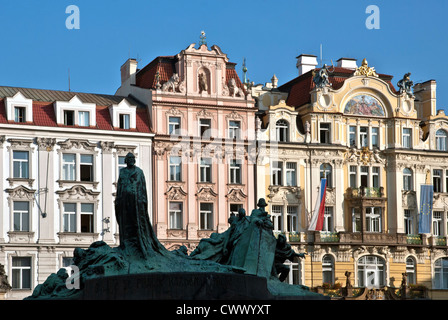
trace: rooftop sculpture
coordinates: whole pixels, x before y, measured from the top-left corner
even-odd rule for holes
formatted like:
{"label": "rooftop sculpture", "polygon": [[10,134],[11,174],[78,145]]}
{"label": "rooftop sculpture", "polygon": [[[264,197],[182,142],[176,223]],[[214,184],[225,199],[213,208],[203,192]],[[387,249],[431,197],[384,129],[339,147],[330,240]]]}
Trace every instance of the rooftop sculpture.
{"label": "rooftop sculpture", "polygon": [[[145,178],[142,170],[135,166],[135,156],[129,152],[125,161],[127,166],[120,171],[115,202],[115,211],[120,233],[120,246],[112,248],[103,241],[93,242],[87,250],[77,248],[74,252],[74,263],[79,271],[78,278],[69,277],[64,268],[50,275],[44,283],[37,286],[32,295],[25,299],[82,299],[82,293],[89,279],[105,277],[137,275],[149,273],[194,273],[205,275],[203,273],[248,274],[266,278],[271,295],[303,296],[318,297],[322,296],[311,292],[305,287],[283,283],[290,269],[282,263],[287,259],[291,259],[295,256],[305,257],[295,253],[283,237],[275,238],[272,232],[272,224],[265,209],[266,203],[264,199],[259,200],[257,209],[253,210],[250,216],[246,216],[244,209],[231,221],[229,229],[222,233],[213,233],[210,238],[201,240],[196,250],[188,255],[184,247],[174,251],[167,250],[158,240],[149,220]],[[79,287],[73,290],[73,286],[67,285],[69,281],[79,281]]]}

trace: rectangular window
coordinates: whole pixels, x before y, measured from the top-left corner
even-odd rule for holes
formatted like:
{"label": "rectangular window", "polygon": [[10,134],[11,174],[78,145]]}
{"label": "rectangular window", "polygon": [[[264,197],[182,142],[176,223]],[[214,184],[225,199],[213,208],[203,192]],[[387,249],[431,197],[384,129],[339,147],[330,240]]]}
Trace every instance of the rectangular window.
{"label": "rectangular window", "polygon": [[91,203],[81,203],[81,214],[80,218],[81,228],[81,232],[89,233],[93,233],[94,227],[93,229],[94,221],[94,205]]}
{"label": "rectangular window", "polygon": [[29,202],[27,201],[14,201],[13,204],[13,217],[14,231],[30,231],[29,226]]}
{"label": "rectangular window", "polygon": [[31,257],[12,257],[12,288],[17,289],[31,289]]}
{"label": "rectangular window", "polygon": [[350,126],[349,129],[349,143],[350,147],[356,147],[356,127],[354,126]]}
{"label": "rectangular window", "polygon": [[441,236],[443,231],[442,228],[442,223],[443,211],[434,211],[433,214],[433,235],[436,236]]}
{"label": "rectangular window", "polygon": [[294,162],[287,162],[286,165],[286,185],[289,186],[295,186],[297,185],[296,170],[296,163]]}
{"label": "rectangular window", "polygon": [[283,163],[278,161],[274,161],[272,164],[272,185],[282,185],[282,171]]}
{"label": "rectangular window", "polygon": [[211,134],[211,119],[200,119],[199,122],[199,129],[200,137],[206,138],[210,138]]}
{"label": "rectangular window", "polygon": [[237,204],[231,203],[230,206],[230,214],[235,214],[233,215],[238,216],[239,210],[239,209],[244,207],[243,206],[242,204]]}
{"label": "rectangular window", "polygon": [[76,232],[76,203],[64,203],[63,206],[63,211],[64,209],[63,216],[63,231],[66,232]]}
{"label": "rectangular window", "polygon": [[350,188],[357,188],[357,166],[350,166]]}
{"label": "rectangular window", "polygon": [[125,159],[126,157],[124,156],[119,156],[118,159],[118,172],[122,171],[120,170],[126,167],[128,165],[125,163]]}
{"label": "rectangular window", "polygon": [[200,182],[211,182],[211,177],[212,169],[211,165],[212,161],[210,158],[201,158],[200,161],[199,169],[200,171]]}
{"label": "rectangular window", "polygon": [[412,132],[410,128],[403,128],[403,148],[411,148],[412,146]]}
{"label": "rectangular window", "polygon": [[62,158],[62,174],[63,180],[74,181],[76,180],[76,155],[74,154],[63,154]]}
{"label": "rectangular window", "polygon": [[240,121],[229,121],[229,138],[234,139],[240,139],[240,130],[241,128]]}
{"label": "rectangular window", "polygon": [[377,188],[379,188],[379,176],[380,168],[378,167],[372,167],[372,187]]}
{"label": "rectangular window", "polygon": [[361,147],[368,147],[369,143],[368,142],[368,127],[360,127],[359,139],[360,141]]}
{"label": "rectangular window", "polygon": [[15,122],[26,122],[26,108],[24,107],[14,107]]}
{"label": "rectangular window", "polygon": [[372,127],[371,129],[371,133],[372,147],[379,147],[379,128],[377,127]]}
{"label": "rectangular window", "polygon": [[212,230],[213,228],[213,204],[211,203],[201,203],[200,206],[200,229],[205,230]]}
{"label": "rectangular window", "polygon": [[433,169],[433,186],[434,192],[443,192],[442,187],[442,170],[438,169]]}
{"label": "rectangular window", "polygon": [[183,214],[182,209],[183,205],[182,202],[170,202],[169,205],[169,228],[172,229],[182,229],[183,227]]}
{"label": "rectangular window", "polygon": [[296,206],[287,206],[287,231],[290,232],[297,232],[298,230],[298,207]]}
{"label": "rectangular window", "polygon": [[368,173],[369,167],[365,166],[361,166],[360,176],[361,184],[362,187],[368,187]]}
{"label": "rectangular window", "polygon": [[13,178],[21,178],[28,179],[29,177],[29,152],[27,151],[13,151]]}
{"label": "rectangular window", "polygon": [[90,124],[90,120],[89,115],[91,114],[87,111],[79,111],[78,114],[78,122],[79,126],[89,126]]}
{"label": "rectangular window", "polygon": [[230,163],[229,167],[230,175],[229,180],[231,184],[241,184],[241,164],[236,161],[237,160],[232,160]]}
{"label": "rectangular window", "polygon": [[64,124],[67,125],[71,126],[75,124],[74,119],[74,111],[72,110],[65,110],[64,113]]}
{"label": "rectangular window", "polygon": [[321,123],[320,126],[320,143],[324,143],[328,144],[331,143],[330,138],[330,123]]}
{"label": "rectangular window", "polygon": [[353,208],[352,209],[352,232],[361,232],[361,216],[360,209],[359,207],[355,207]]}
{"label": "rectangular window", "polygon": [[181,157],[177,156],[171,156],[169,159],[170,163],[169,164],[169,180],[172,181],[181,181]]}
{"label": "rectangular window", "polygon": [[283,210],[283,206],[276,205],[272,205],[271,218],[272,218],[273,226],[274,226],[273,231],[282,231],[282,222]]}
{"label": "rectangular window", "polygon": [[403,190],[408,190],[406,191],[413,190],[412,177],[412,172],[409,168],[405,168],[403,171]]}
{"label": "rectangular window", "polygon": [[411,212],[411,210],[407,209],[405,209],[404,212],[405,231],[406,234],[414,234],[413,224],[413,220]]}
{"label": "rectangular window", "polygon": [[80,180],[83,181],[93,181],[93,155],[81,155],[80,158],[81,162],[80,163]]}
{"label": "rectangular window", "polygon": [[172,117],[170,116],[169,118],[168,133],[169,134],[171,135],[180,134],[180,130],[181,118],[179,117]]}
{"label": "rectangular window", "polygon": [[120,114],[119,117],[119,127],[122,129],[130,129],[130,115],[128,114]]}
{"label": "rectangular window", "polygon": [[381,232],[381,208],[377,207],[369,207],[367,208],[366,209],[366,231],[371,232]]}
{"label": "rectangular window", "polygon": [[332,232],[333,230],[333,207],[328,207],[326,206],[324,210],[324,221],[322,231],[328,232]]}

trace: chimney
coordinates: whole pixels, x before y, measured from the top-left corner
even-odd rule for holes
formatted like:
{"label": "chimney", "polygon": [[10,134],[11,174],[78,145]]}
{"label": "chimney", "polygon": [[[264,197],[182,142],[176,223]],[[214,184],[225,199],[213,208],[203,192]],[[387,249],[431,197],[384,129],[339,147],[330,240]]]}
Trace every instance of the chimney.
{"label": "chimney", "polygon": [[357,59],[349,58],[341,58],[337,60],[337,67],[340,67],[350,69],[357,69]]}
{"label": "chimney", "polygon": [[137,61],[134,59],[130,58],[122,65],[120,69],[121,73],[121,84],[122,84],[130,78],[131,78],[131,83],[129,84],[135,84],[135,74],[137,70]]}
{"label": "chimney", "polygon": [[295,58],[297,58],[297,62],[296,67],[297,67],[299,72],[299,76],[308,72],[311,70],[315,69],[318,64],[317,61],[317,56],[314,55],[302,54]]}
{"label": "chimney", "polygon": [[437,114],[436,99],[436,90],[437,84],[435,80],[429,80],[423,83],[419,83],[415,84],[413,88],[413,92],[415,96],[415,107],[417,111],[417,116],[423,120],[425,120],[432,116],[434,116]]}

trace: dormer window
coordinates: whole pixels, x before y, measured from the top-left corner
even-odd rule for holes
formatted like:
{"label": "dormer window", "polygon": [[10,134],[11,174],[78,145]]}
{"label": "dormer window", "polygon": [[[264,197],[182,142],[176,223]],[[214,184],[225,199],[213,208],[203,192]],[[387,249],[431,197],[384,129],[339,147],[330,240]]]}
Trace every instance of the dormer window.
{"label": "dormer window", "polygon": [[71,126],[75,124],[74,117],[74,111],[72,110],[65,110],[64,113],[64,125],[68,125]]}
{"label": "dormer window", "polygon": [[33,121],[32,106],[32,100],[24,97],[21,92],[17,92],[13,97],[8,97],[4,100],[6,100],[6,106],[7,120],[22,123],[29,122]]}
{"label": "dormer window", "polygon": [[120,114],[119,117],[119,127],[122,129],[130,129],[130,115],[128,114]]}
{"label": "dormer window", "polygon": [[26,108],[24,107],[14,107],[15,118],[15,122],[26,122]]}
{"label": "dormer window", "polygon": [[96,104],[92,103],[85,103],[80,100],[76,95],[69,101],[56,101],[54,106],[55,108],[56,119],[57,123],[69,126],[80,126],[87,127],[96,124]]}
{"label": "dormer window", "polygon": [[89,126],[90,124],[90,112],[88,111],[79,111],[78,114],[78,125],[81,126]]}
{"label": "dormer window", "polygon": [[109,107],[109,110],[111,117],[113,127],[123,129],[136,129],[136,114],[137,108],[135,105],[131,105],[125,98],[119,104],[113,105]]}

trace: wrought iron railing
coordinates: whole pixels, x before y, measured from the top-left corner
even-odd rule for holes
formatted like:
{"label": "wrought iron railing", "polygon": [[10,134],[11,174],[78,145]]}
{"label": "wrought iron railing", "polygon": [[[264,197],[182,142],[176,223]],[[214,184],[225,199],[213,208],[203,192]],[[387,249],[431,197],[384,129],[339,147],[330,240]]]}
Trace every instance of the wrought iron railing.
{"label": "wrought iron railing", "polygon": [[421,245],[422,243],[422,238],[420,234],[407,234],[406,236],[406,240],[407,244],[414,244]]}

